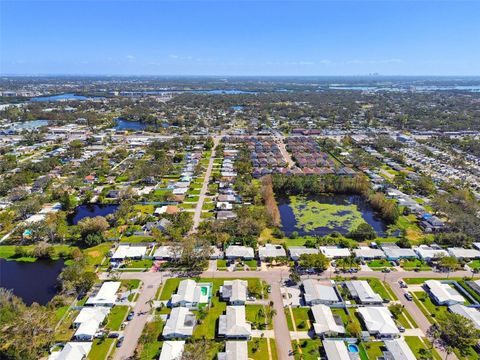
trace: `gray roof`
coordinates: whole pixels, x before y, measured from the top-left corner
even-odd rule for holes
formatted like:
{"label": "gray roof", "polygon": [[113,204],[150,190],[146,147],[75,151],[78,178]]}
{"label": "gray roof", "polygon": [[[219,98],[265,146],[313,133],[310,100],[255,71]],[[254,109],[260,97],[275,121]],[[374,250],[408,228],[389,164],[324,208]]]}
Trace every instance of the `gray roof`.
{"label": "gray roof", "polygon": [[246,315],[245,306],[227,306],[226,315],[221,315],[219,319],[219,335],[223,335],[227,337],[250,337],[251,333],[251,325],[246,322]]}
{"label": "gray roof", "polygon": [[223,299],[227,299],[231,302],[243,301],[244,302],[246,301],[248,285],[248,283],[246,280],[242,280],[236,279],[237,280],[224,281],[224,285],[220,289]]}
{"label": "gray roof", "polygon": [[320,302],[339,302],[339,298],[333,286],[329,286],[320,284],[318,280],[312,279],[307,279],[303,281],[305,302],[309,303],[317,301]]}
{"label": "gray roof", "polygon": [[178,308],[173,308],[167,320],[164,328],[162,334],[165,337],[190,336],[192,336],[196,321],[195,315],[187,308],[183,307],[176,307]]}
{"label": "gray roof", "polygon": [[414,354],[405,341],[404,338],[399,338],[397,339],[389,340],[385,340],[384,343],[387,349],[392,360],[417,360]]}
{"label": "gray roof", "polygon": [[381,303],[383,300],[380,295],[374,292],[367,281],[363,280],[355,280],[353,281],[348,281],[345,283],[348,289],[352,296],[357,298],[363,303],[375,303],[373,302]]}
{"label": "gray roof", "polygon": [[226,341],[225,352],[218,353],[218,360],[248,360],[248,348],[247,341]]}

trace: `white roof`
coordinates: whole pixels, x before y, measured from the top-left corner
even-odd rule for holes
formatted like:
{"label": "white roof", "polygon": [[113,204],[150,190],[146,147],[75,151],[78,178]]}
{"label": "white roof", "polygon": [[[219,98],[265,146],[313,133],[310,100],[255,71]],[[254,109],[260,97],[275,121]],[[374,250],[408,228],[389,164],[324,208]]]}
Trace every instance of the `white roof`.
{"label": "white roof", "polygon": [[401,248],[397,246],[383,246],[383,250],[385,254],[388,258],[399,258],[406,257],[408,258],[413,257],[417,257],[416,253],[411,249],[407,248]]}
{"label": "white roof", "polygon": [[371,248],[366,246],[362,246],[357,249],[354,249],[354,254],[355,252],[356,257],[369,258],[384,258],[386,257],[383,251],[380,249]]}
{"label": "white roof", "polygon": [[347,287],[352,295],[352,296],[360,298],[358,299],[363,303],[367,303],[376,302],[381,303],[383,300],[380,295],[373,291],[373,290],[367,281],[363,280],[353,280],[346,282]]}
{"label": "white roof", "polygon": [[226,341],[225,352],[221,353],[218,353],[218,360],[248,360],[248,346],[247,341]]}
{"label": "white roof", "polygon": [[340,340],[323,340],[323,346],[326,353],[327,357],[328,360],[350,360],[350,358],[349,353],[345,344],[344,341]]}
{"label": "white roof", "polygon": [[86,358],[92,346],[92,342],[68,342],[61,351],[55,352],[49,356],[48,360],[82,360]]}
{"label": "white roof", "polygon": [[280,245],[267,244],[264,246],[259,247],[259,257],[264,258],[282,257],[286,257],[286,252],[284,248]]}
{"label": "white roof", "polygon": [[378,333],[381,335],[399,334],[399,331],[392,318],[392,314],[387,308],[378,306],[373,307],[359,307],[357,310],[361,315],[364,321],[368,331],[371,333]]}
{"label": "white roof", "polygon": [[329,258],[346,257],[350,256],[350,252],[348,248],[343,248],[328,246],[320,246],[320,250],[325,256]]}
{"label": "white roof", "polygon": [[332,286],[323,285],[318,281],[314,279],[307,279],[303,281],[305,301],[308,303],[318,300],[318,301],[333,302],[338,302],[339,300],[338,296],[335,290]]}
{"label": "white roof", "polygon": [[234,245],[230,245],[226,250],[226,257],[248,258],[253,258],[254,256],[254,252],[253,248],[244,246]]}
{"label": "white roof", "polygon": [[430,291],[438,301],[441,304],[447,302],[456,302],[463,303],[465,300],[455,289],[448,284],[442,283],[437,280],[427,280],[425,283],[428,287]]}
{"label": "white roof", "polygon": [[159,215],[165,213],[168,207],[169,206],[164,205],[166,206],[159,207],[155,209],[154,214],[158,214]]}
{"label": "white roof", "polygon": [[251,325],[246,322],[246,315],[245,306],[227,306],[226,311],[226,315],[221,315],[219,321],[219,334],[231,337],[239,337],[243,336],[247,337],[251,335]]}
{"label": "white roof", "polygon": [[296,259],[300,258],[301,255],[306,254],[318,254],[319,252],[319,250],[315,248],[310,248],[303,246],[296,246],[292,247],[289,247],[288,250],[292,259]]}
{"label": "white roof", "polygon": [[75,332],[74,337],[78,338],[87,337],[93,337],[98,330],[101,324],[111,309],[107,307],[84,307],[81,311],[73,323],[80,324]]}
{"label": "white roof", "polygon": [[197,285],[196,281],[189,279],[181,280],[178,287],[177,293],[173,295],[171,299],[172,304],[176,304],[182,302],[186,302],[191,303],[198,302],[200,298],[200,293],[201,289]]}
{"label": "white roof", "polygon": [[92,296],[87,300],[86,304],[98,305],[109,304],[114,304],[117,299],[116,293],[122,284],[119,282],[104,282],[96,295]]}
{"label": "white roof", "polygon": [[154,258],[165,258],[176,259],[181,257],[181,250],[176,251],[176,249],[172,246],[159,246],[156,250],[154,254]]}
{"label": "white roof", "polygon": [[112,257],[112,259],[118,259],[133,258],[142,257],[146,254],[147,248],[146,246],[137,246],[123,245],[119,245]]}
{"label": "white roof", "polygon": [[394,360],[416,360],[416,357],[404,339],[405,338],[399,338],[397,339],[389,340],[385,340],[384,343],[387,349],[391,354]]}
{"label": "white roof", "polygon": [[457,258],[480,258],[480,251],[475,249],[454,248],[448,248],[448,253],[452,256],[453,256]]}
{"label": "white roof", "polygon": [[160,355],[159,360],[175,360],[180,359],[184,349],[185,345],[185,341],[164,341],[163,344]]}
{"label": "white roof", "polygon": [[194,327],[196,323],[195,316],[188,308],[184,307],[177,307],[173,308],[167,320],[162,333],[163,336],[174,336],[179,335],[188,336],[192,336]]}
{"label": "white roof", "polygon": [[413,249],[422,259],[432,259],[436,257],[448,256],[448,252],[442,249],[434,248],[427,246],[422,245]]}
{"label": "white roof", "polygon": [[480,311],[477,309],[472,307],[468,307],[460,304],[457,304],[449,306],[449,310],[452,312],[459,314],[472,321],[477,329],[480,329]]}
{"label": "white roof", "polygon": [[331,310],[328,306],[321,304],[319,305],[315,305],[311,307],[311,310],[315,320],[315,323],[313,324],[315,331],[315,333],[320,334],[331,332],[333,332],[341,334],[345,333],[345,329],[343,325],[340,325],[336,323],[335,319]]}
{"label": "white roof", "polygon": [[480,250],[480,242],[474,242],[473,245],[474,247]]}
{"label": "white roof", "polygon": [[248,282],[245,280],[241,280],[237,279],[235,280],[229,280],[225,281],[221,289],[222,295],[224,298],[228,298],[230,302],[241,301],[245,302],[246,300],[248,288]]}

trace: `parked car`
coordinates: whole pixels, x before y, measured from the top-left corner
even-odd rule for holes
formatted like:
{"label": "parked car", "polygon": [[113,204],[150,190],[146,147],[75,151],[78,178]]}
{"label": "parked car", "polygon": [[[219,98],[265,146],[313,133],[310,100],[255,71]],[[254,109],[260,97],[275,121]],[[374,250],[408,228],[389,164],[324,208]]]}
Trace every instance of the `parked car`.
{"label": "parked car", "polygon": [[270,293],[271,293],[271,286],[268,286],[267,288],[267,292]]}
{"label": "parked car", "polygon": [[405,331],[405,328],[402,326],[398,326],[398,330],[402,333],[406,332]]}
{"label": "parked car", "polygon": [[389,273],[392,271],[388,268],[383,268],[382,271],[384,273]]}
{"label": "parked car", "polygon": [[412,301],[413,299],[412,295],[409,293],[407,291],[404,295],[405,297],[408,301]]}
{"label": "parked car", "polygon": [[127,321],[131,321],[133,319],[134,315],[134,311],[132,311],[128,314],[127,319]]}
{"label": "parked car", "polygon": [[116,344],[117,349],[118,348],[121,347],[123,343],[124,338],[123,336],[119,338]]}
{"label": "parked car", "polygon": [[401,288],[407,288],[407,285],[404,281],[400,280],[398,282]]}

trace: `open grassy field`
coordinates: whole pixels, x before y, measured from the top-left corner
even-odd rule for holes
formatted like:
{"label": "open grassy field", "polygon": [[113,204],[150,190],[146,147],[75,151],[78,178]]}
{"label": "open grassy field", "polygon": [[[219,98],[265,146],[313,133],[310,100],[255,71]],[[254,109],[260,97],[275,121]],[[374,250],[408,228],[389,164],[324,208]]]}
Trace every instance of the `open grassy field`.
{"label": "open grassy field", "polygon": [[107,319],[107,323],[105,327],[106,329],[116,331],[116,330],[120,330],[121,325],[125,319],[129,311],[129,307],[124,305],[115,305],[111,310],[109,314]]}
{"label": "open grassy field", "polygon": [[298,344],[296,341],[292,341],[292,348],[294,352],[294,356],[296,360],[316,360],[320,358],[320,349],[322,346],[322,341],[319,339],[307,339],[305,340],[301,339]]}
{"label": "open grassy field", "polygon": [[111,347],[116,341],[116,339],[111,339],[108,338],[104,339],[96,339],[93,341],[93,345],[91,350],[87,358],[89,360],[103,360],[107,359],[108,354]]}
{"label": "open grassy field", "polygon": [[[297,331],[307,331],[310,327],[310,308],[306,307],[301,307],[297,308],[292,308],[292,311]],[[285,308],[285,313],[287,320],[288,327],[290,331],[294,331],[294,329],[290,312],[288,308]]]}

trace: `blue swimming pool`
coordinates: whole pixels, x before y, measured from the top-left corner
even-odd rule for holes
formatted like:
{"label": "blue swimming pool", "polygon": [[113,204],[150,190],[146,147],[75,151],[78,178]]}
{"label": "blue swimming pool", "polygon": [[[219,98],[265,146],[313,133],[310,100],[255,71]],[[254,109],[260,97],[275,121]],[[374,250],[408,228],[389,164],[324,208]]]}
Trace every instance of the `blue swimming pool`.
{"label": "blue swimming pool", "polygon": [[348,344],[348,346],[347,347],[349,352],[354,353],[358,353],[359,351],[359,349],[357,345],[353,344]]}

